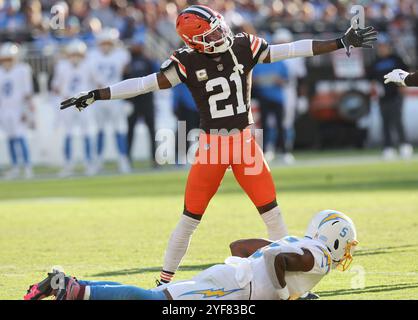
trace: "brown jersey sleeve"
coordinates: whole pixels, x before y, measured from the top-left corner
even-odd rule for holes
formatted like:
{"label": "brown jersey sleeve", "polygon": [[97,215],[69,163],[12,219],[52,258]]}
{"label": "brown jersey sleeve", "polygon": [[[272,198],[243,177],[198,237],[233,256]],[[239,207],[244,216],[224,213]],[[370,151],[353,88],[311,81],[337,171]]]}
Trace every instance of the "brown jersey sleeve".
{"label": "brown jersey sleeve", "polygon": [[268,49],[268,44],[266,40],[260,37],[254,36],[256,35],[247,34],[243,33],[248,39],[251,52],[254,66],[257,64],[260,57],[263,52]]}
{"label": "brown jersey sleeve", "polygon": [[160,70],[163,71],[168,70],[166,69],[170,68],[173,64],[179,77],[182,82],[186,82],[187,80],[187,70],[184,62],[185,56],[191,49],[185,47],[175,51],[161,66]]}

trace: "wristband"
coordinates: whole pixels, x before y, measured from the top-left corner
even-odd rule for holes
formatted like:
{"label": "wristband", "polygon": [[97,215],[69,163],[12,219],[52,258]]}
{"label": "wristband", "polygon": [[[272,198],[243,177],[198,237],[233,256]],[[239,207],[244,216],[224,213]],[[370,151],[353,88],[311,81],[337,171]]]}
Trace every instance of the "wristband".
{"label": "wristband", "polygon": [[95,89],[97,90],[90,91],[93,95],[94,100],[102,100],[100,96],[100,91],[99,89]]}
{"label": "wristband", "polygon": [[344,44],[343,43],[342,38],[338,38],[340,39],[336,39],[336,44],[338,48],[339,49],[340,49],[344,48]]}

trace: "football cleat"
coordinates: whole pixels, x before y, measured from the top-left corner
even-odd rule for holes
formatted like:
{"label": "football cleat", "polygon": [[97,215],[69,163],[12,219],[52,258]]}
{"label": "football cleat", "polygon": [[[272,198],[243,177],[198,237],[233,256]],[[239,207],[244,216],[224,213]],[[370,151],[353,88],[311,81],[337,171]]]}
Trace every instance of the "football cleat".
{"label": "football cleat", "polygon": [[298,300],[315,300],[320,298],[320,296],[312,292],[308,292],[298,298]]}
{"label": "football cleat", "polygon": [[45,279],[40,282],[30,286],[28,290],[27,289],[27,293],[24,297],[24,300],[40,300],[54,295],[54,290],[51,285],[54,278],[56,276],[60,273],[56,270],[52,271],[54,272],[48,273],[48,275]]}
{"label": "football cleat", "polygon": [[63,288],[58,289],[56,292],[55,296],[56,300],[77,300],[80,292],[81,286],[78,282],[76,278],[74,277],[65,276],[64,280],[64,284]]}

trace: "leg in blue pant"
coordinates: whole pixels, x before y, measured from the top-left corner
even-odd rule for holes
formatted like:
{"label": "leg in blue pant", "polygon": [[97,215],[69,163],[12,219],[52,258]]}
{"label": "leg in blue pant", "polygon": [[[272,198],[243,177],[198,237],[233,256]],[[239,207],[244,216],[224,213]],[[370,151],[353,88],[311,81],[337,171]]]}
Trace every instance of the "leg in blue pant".
{"label": "leg in blue pant", "polygon": [[91,148],[91,140],[89,136],[85,136],[84,139],[84,143],[85,159],[87,163],[90,163],[92,161]]}
{"label": "leg in blue pant", "polygon": [[115,137],[119,154],[119,155],[126,156],[127,156],[127,138],[126,134],[121,134],[123,133],[116,132],[115,135]]}
{"label": "leg in blue pant", "polygon": [[65,138],[64,145],[64,151],[65,161],[69,164],[72,158],[72,137],[69,135],[68,134]]}
{"label": "leg in blue pant", "polygon": [[8,143],[9,151],[11,159],[12,165],[17,167],[18,163],[16,148],[17,140],[16,138],[9,138]]}
{"label": "leg in blue pant", "polygon": [[116,285],[121,285],[121,283],[109,281],[94,281],[78,280],[78,282],[80,285],[89,286],[98,286],[111,285],[118,286]]}
{"label": "leg in blue pant", "polygon": [[90,300],[167,300],[165,294],[161,291],[154,291],[141,288],[133,286],[123,285],[115,282],[101,281],[79,281],[79,284],[82,285],[88,286],[90,290]]}
{"label": "leg in blue pant", "polygon": [[104,143],[105,137],[104,130],[100,130],[98,133],[97,137],[97,141],[96,150],[97,154],[99,157],[103,155],[102,154],[104,149]]}
{"label": "leg in blue pant", "polygon": [[26,139],[23,137],[19,137],[18,140],[19,145],[20,143],[21,153],[22,151],[23,162],[25,166],[30,166],[31,164],[29,152],[29,150]]}

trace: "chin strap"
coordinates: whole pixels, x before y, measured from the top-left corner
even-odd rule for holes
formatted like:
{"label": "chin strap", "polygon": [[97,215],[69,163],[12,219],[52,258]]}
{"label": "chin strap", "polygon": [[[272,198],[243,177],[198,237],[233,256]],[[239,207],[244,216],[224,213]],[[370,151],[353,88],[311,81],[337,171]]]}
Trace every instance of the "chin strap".
{"label": "chin strap", "polygon": [[232,49],[232,46],[228,48],[228,50],[230,53],[232,57],[234,64],[235,65],[233,69],[235,73],[243,74],[244,72],[244,66],[241,64],[239,64],[237,58]]}

